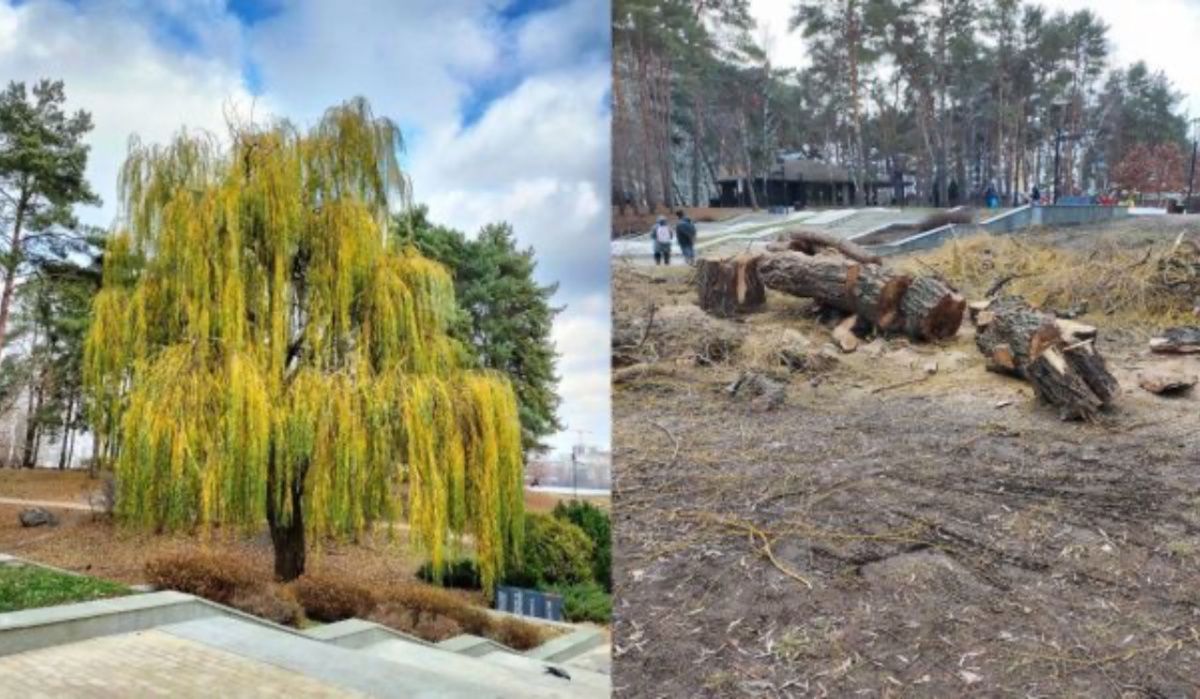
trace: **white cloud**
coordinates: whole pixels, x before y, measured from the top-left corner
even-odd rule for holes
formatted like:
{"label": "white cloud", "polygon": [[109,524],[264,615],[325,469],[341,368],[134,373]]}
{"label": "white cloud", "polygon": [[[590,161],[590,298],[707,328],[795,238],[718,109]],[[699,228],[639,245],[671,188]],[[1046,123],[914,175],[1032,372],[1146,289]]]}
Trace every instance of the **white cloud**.
{"label": "white cloud", "polygon": [[554,448],[565,449],[578,438],[570,430],[585,429],[589,440],[609,443],[609,383],[608,240],[609,117],[603,102],[609,83],[607,64],[595,64],[584,68],[527,77],[515,90],[497,100],[480,120],[469,127],[447,126],[428,135],[411,154],[415,198],[429,206],[431,217],[471,232],[489,222],[504,220],[512,224],[521,244],[537,250],[539,280],[563,283],[556,301],[568,307],[555,323],[554,336],[561,355],[559,366],[563,403],[560,417],[569,431],[552,440]]}
{"label": "white cloud", "polygon": [[501,51],[488,3],[478,0],[369,0],[358,2],[331,2],[327,0],[303,0],[279,15],[256,26],[250,37],[251,52],[269,92],[280,95],[291,117],[311,121],[331,104],[359,94],[368,97],[376,111],[424,129],[457,121],[459,108],[469,92],[468,81],[491,72]]}
{"label": "white cloud", "polygon": [[609,417],[611,406],[610,365],[610,306],[608,293],[602,292],[588,295],[569,307],[559,318],[555,325],[553,336],[556,347],[563,357],[558,368],[563,377],[560,389],[564,402],[561,418],[568,429],[553,440],[552,447],[565,451],[579,438],[572,430],[584,430],[586,440],[595,443],[607,443],[611,440]]}
{"label": "white cloud", "polygon": [[[376,112],[399,121],[412,147],[406,159],[418,201],[428,204],[435,221],[471,232],[488,222],[509,221],[522,245],[535,247],[540,282],[562,282],[554,302],[568,307],[555,323],[554,337],[559,346],[563,421],[570,430],[586,429],[590,441],[608,443],[608,191],[609,123],[606,102],[610,71],[607,54],[608,14],[605,2],[573,0],[511,23],[499,18],[496,0],[369,0],[354,3],[302,0],[249,27],[241,25],[218,0],[94,0],[77,6],[60,0],[32,0],[15,8],[0,0],[0,76],[29,82],[43,76],[64,79],[70,107],[88,109],[96,121],[88,176],[105,200],[103,209],[80,212],[87,221],[108,225],[115,211],[116,174],[132,132],[146,142],[165,142],[182,125],[223,133],[226,109],[235,104],[243,116],[254,103],[254,116],[282,115],[299,124],[312,123],[325,108],[359,94],[369,99]],[[253,99],[242,72],[251,63],[257,70],[263,94]],[[482,94],[494,99],[470,126],[463,117]],[[576,438],[572,431],[553,438],[554,446],[566,449]]]}
{"label": "white cloud", "polygon": [[33,2],[16,7],[0,2],[0,77],[30,83],[44,77],[64,80],[69,108],[88,110],[96,127],[86,140],[91,146],[87,177],[105,202],[100,209],[88,207],[80,211],[83,220],[103,226],[111,223],[116,212],[116,172],[125,158],[129,136],[137,133],[145,143],[167,141],[181,126],[222,132],[227,108],[250,103],[250,94],[243,88],[236,55],[228,60],[169,52],[144,24],[134,21],[123,8],[105,4],[80,10],[62,2]]}

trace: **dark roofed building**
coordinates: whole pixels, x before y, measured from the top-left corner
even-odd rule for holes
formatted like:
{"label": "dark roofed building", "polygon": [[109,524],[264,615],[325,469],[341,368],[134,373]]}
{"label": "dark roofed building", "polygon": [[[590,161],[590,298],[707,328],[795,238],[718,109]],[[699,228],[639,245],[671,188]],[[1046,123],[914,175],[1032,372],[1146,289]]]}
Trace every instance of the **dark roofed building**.
{"label": "dark roofed building", "polygon": [[[810,206],[847,206],[854,200],[855,188],[847,168],[822,161],[785,156],[771,168],[765,180],[759,177],[754,178],[753,185],[758,205],[769,207],[791,206],[798,209]],[[717,180],[720,192],[718,205],[724,207],[744,207],[750,205],[749,191],[744,172]],[[884,181],[871,181],[864,184],[867,204],[878,204],[878,190],[892,188],[892,183]]]}

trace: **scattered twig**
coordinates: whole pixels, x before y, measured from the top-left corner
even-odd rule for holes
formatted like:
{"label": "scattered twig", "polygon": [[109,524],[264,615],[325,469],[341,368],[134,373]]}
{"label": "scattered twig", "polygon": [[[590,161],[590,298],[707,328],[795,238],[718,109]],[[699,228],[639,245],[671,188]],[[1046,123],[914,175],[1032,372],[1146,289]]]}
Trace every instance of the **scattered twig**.
{"label": "scattered twig", "polygon": [[668,463],[668,467],[675,464],[680,448],[680,443],[675,434],[661,424],[656,421],[650,423],[663,432],[673,441],[674,447],[672,456]]}
{"label": "scattered twig", "polygon": [[930,378],[931,374],[926,374],[916,378],[875,388],[870,391],[871,394],[877,394],[886,391],[911,385],[922,382]]}

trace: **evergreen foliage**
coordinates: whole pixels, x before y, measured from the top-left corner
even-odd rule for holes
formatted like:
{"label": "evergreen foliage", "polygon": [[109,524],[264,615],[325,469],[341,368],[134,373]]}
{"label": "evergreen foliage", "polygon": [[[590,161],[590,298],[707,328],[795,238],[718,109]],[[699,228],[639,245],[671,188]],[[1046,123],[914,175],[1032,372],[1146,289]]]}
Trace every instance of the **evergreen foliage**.
{"label": "evergreen foliage", "polygon": [[501,223],[486,225],[473,239],[453,229],[432,224],[427,220],[425,207],[416,207],[398,219],[396,228],[403,239],[410,240],[424,255],[445,265],[453,275],[459,312],[451,326],[453,335],[471,349],[474,360],[479,366],[504,373],[511,378],[516,392],[522,429],[522,444],[526,451],[542,448],[544,438],[562,429],[556,413],[560,400],[557,392],[556,357],[551,338],[552,322],[561,309],[549,305],[558,285],[540,285],[534,280],[535,262],[532,248],[518,249],[513,231],[509,225]]}

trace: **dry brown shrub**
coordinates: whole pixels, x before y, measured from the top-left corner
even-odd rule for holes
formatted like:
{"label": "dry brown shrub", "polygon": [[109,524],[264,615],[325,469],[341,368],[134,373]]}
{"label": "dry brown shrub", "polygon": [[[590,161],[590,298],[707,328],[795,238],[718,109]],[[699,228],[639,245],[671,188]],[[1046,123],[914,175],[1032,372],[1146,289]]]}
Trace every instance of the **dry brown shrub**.
{"label": "dry brown shrub", "polygon": [[202,552],[170,553],[153,558],[146,563],[145,570],[149,582],[157,588],[174,590],[198,596],[222,604],[233,606],[232,601],[238,594],[262,587],[262,583],[248,565],[238,558],[226,555]]}
{"label": "dry brown shrub", "polygon": [[374,593],[367,587],[335,576],[319,574],[306,574],[297,580],[293,587],[296,598],[309,617],[319,621],[334,622],[353,617],[365,617],[377,603]]}
{"label": "dry brown shrub", "polygon": [[540,627],[512,618],[506,618],[495,624],[493,639],[515,650],[524,651],[534,648],[541,644],[544,639],[544,635]]}
{"label": "dry brown shrub", "polygon": [[289,593],[287,589],[272,585],[259,587],[238,591],[228,604],[243,612],[287,626],[299,627],[305,617],[303,608]]}

